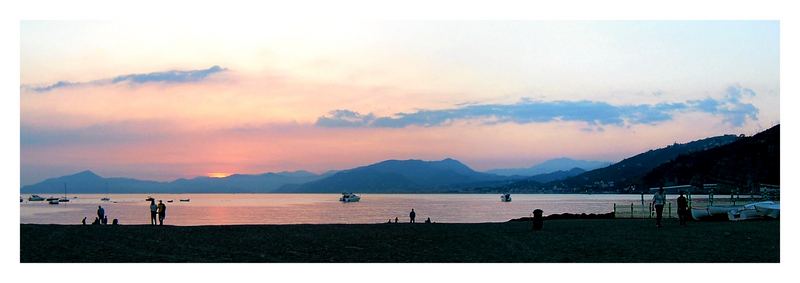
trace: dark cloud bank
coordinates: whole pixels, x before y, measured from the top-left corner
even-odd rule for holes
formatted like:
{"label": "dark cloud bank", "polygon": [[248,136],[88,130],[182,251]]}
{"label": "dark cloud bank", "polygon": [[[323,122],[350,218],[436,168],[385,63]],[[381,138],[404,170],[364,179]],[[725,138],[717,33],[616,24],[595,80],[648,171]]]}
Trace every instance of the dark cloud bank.
{"label": "dark cloud bank", "polygon": [[317,119],[316,125],[323,127],[354,127],[399,128],[411,126],[433,127],[445,125],[458,120],[479,119],[488,124],[509,122],[521,124],[557,121],[576,121],[599,127],[609,125],[622,126],[626,124],[652,124],[672,120],[675,113],[682,112],[699,112],[722,116],[724,122],[737,127],[742,126],[748,118],[753,120],[757,120],[758,110],[753,104],[742,102],[741,98],[757,96],[753,90],[739,86],[731,86],[726,91],[723,99],[708,98],[700,100],[689,100],[684,102],[649,104],[615,105],[598,101],[540,101],[525,99],[513,104],[478,104],[464,105],[449,109],[431,110],[419,110],[408,113],[397,113],[391,116],[377,116],[371,113],[364,114],[344,109],[335,110]]}

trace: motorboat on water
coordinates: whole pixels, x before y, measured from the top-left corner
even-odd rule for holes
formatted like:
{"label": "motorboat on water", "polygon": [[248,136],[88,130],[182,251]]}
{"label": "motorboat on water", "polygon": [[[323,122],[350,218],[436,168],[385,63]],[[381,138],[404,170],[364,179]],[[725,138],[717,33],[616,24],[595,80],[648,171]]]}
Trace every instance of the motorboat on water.
{"label": "motorboat on water", "polygon": [[110,198],[106,197],[104,197],[99,200],[103,201],[110,201]]}
{"label": "motorboat on water", "polygon": [[340,197],[339,201],[347,203],[348,202],[356,202],[360,201],[360,196],[357,195],[352,193],[342,193],[342,197]]}
{"label": "motorboat on water", "polygon": [[169,200],[166,202],[171,203],[173,202],[173,200]]}
{"label": "motorboat on water", "polygon": [[59,202],[69,202],[70,200],[68,198],[64,197],[63,198],[59,198],[58,201]]}
{"label": "motorboat on water", "polygon": [[500,198],[502,202],[511,202],[512,200],[511,195],[508,193],[506,193],[502,195],[501,194]]}
{"label": "motorboat on water", "polygon": [[181,199],[178,201],[183,202],[190,202],[190,199],[188,198],[186,199]]}
{"label": "motorboat on water", "polygon": [[48,203],[52,205],[58,205],[60,203],[58,199],[52,199],[54,200],[49,200]]}
{"label": "motorboat on water", "polygon": [[154,201],[155,199],[153,197],[149,196],[144,200],[149,202],[150,201]]}
{"label": "motorboat on water", "polygon": [[38,195],[33,194],[35,195],[30,196],[28,199],[28,201],[43,201],[46,199]]}
{"label": "motorboat on water", "polygon": [[49,202],[52,201],[57,201],[60,199],[56,197],[51,197],[53,196],[46,198],[45,200]]}

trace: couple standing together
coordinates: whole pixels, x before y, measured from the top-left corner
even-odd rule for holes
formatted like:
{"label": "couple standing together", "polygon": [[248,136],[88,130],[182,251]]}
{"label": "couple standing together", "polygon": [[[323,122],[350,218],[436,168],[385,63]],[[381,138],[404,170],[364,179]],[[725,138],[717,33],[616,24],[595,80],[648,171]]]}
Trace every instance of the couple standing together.
{"label": "couple standing together", "polygon": [[163,223],[166,213],[166,207],[164,203],[160,200],[159,199],[158,205],[155,204],[155,200],[151,200],[150,208],[151,216],[151,225],[156,225],[156,218],[158,215],[158,219],[159,225],[163,225]]}

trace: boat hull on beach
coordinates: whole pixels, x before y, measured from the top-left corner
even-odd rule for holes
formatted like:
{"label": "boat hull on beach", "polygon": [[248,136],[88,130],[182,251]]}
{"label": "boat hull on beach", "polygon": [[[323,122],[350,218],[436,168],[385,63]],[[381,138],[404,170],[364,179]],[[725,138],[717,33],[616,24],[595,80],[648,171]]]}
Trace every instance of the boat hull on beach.
{"label": "boat hull on beach", "polygon": [[692,218],[696,221],[711,220],[724,220],[729,219],[729,212],[743,208],[743,206],[708,206],[710,207],[698,208],[692,208],[691,211]]}
{"label": "boat hull on beach", "polygon": [[777,219],[779,218],[780,208],[780,203],[776,203],[772,202],[774,203],[765,203],[755,204],[754,206],[756,211],[762,216],[770,218]]}

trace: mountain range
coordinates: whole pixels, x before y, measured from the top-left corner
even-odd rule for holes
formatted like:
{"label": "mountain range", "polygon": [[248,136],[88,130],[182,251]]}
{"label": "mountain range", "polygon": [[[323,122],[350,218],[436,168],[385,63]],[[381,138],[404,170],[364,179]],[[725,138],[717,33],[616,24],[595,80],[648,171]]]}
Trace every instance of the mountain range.
{"label": "mountain range", "polygon": [[179,179],[169,182],[148,181],[129,178],[104,178],[88,170],[71,175],[48,179],[39,183],[21,187],[21,193],[63,193],[65,184],[68,192],[75,193],[154,193],[158,192],[179,193],[266,193],[273,192],[284,185],[305,183],[329,176],[336,171],[332,171],[322,174],[316,174],[304,171],[269,173],[254,175],[236,174],[221,178],[197,177],[190,179]]}
{"label": "mountain range", "polygon": [[[389,160],[350,169],[319,174],[303,171],[256,174],[236,174],[222,178],[200,177],[163,182],[123,178],[104,178],[88,170],[71,175],[49,179],[39,183],[21,187],[21,193],[63,193],[65,184],[69,193],[325,193],[353,192],[362,193],[417,193],[450,192],[480,193],[487,192],[560,193],[609,192],[627,192],[642,191],[655,184],[684,184],[698,180],[735,183],[756,182],[779,183],[779,125],[752,137],[729,135],[718,136],[647,151],[610,165],[606,162],[576,160],[565,158],[550,160],[529,168],[492,170],[479,172],[454,159],[448,158],[436,161],[411,160]],[[546,172],[530,176],[513,173]]]}
{"label": "mountain range", "polygon": [[608,166],[613,162],[601,161],[579,160],[563,157],[561,158],[551,159],[527,168],[509,168],[488,170],[487,173],[490,173],[505,176],[531,176],[550,173],[558,171],[569,171],[574,168],[578,168],[587,171]]}

